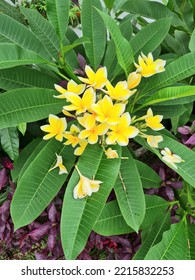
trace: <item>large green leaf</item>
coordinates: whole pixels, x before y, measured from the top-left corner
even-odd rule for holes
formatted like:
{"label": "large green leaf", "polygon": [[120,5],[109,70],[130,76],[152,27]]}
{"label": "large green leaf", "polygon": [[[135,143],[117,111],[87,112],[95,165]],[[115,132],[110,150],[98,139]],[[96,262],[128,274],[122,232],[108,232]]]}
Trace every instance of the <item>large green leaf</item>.
{"label": "large green leaf", "polygon": [[5,14],[6,14],[12,18],[13,18],[18,21],[22,23],[24,23],[24,19],[23,17],[16,7],[3,0],[1,0],[0,3],[0,11]]}
{"label": "large green leaf", "polygon": [[142,187],[147,189],[148,188],[159,188],[161,185],[162,180],[161,179],[159,175],[150,167],[146,164],[140,161],[136,160],[135,161],[140,177],[140,178],[142,182]]}
{"label": "large green leaf", "polygon": [[69,173],[73,166],[74,162],[76,158],[73,153],[73,150],[71,146],[65,146],[61,143],[53,139],[48,141],[41,151],[37,155],[31,162],[28,167],[23,174],[18,183],[16,191],[14,194],[13,199],[11,205],[11,214],[14,224],[15,230],[34,221],[42,212],[56,195],[59,191],[66,179],[69,174],[58,175],[59,170],[53,170],[50,172],[47,171],[56,164],[56,157],[55,153],[62,156],[63,161]]}
{"label": "large green leaf", "polygon": [[23,49],[17,45],[15,45],[11,43],[4,43],[0,44],[0,69],[2,69],[14,67],[19,65],[34,64],[38,64],[47,63],[42,57],[35,53],[31,51]]}
{"label": "large green leaf", "polygon": [[10,90],[15,88],[34,87],[50,88],[50,89],[54,88],[54,84],[58,82],[60,78],[55,78],[52,76],[41,71],[36,70],[36,69],[24,66],[17,66],[19,67],[15,67],[7,69],[2,69],[0,72],[0,88],[4,89],[5,90]]}
{"label": "large green leaf", "polygon": [[160,44],[163,40],[167,34],[169,30],[171,22],[171,18],[169,18],[163,19],[165,18],[157,20],[154,22],[149,24],[140,31],[134,36],[130,42],[136,59],[138,55],[142,52],[147,55],[150,52],[154,51]]}
{"label": "large green leaf", "polygon": [[[77,200],[73,198],[73,190],[79,181],[79,176],[76,170],[73,173],[69,181],[64,198],[61,221],[61,239],[66,259],[75,259],[83,249],[87,241],[88,237],[94,226],[98,218],[115,183],[120,167],[120,158],[114,159],[107,159],[102,148],[97,144],[95,145],[88,145],[85,151],[78,161],[77,166],[82,174],[88,178],[94,178],[95,180],[99,180],[103,182],[100,186],[98,193],[93,193],[91,197],[87,197],[83,199]],[[120,157],[121,154],[121,146],[115,146]]]}
{"label": "large green leaf", "polygon": [[31,29],[44,45],[55,60],[58,60],[58,55],[60,48],[60,42],[55,30],[48,20],[43,17],[38,11],[32,9],[26,8],[25,8],[21,6],[20,9],[21,11],[27,19],[29,23],[29,25]]}
{"label": "large green leaf", "polygon": [[99,234],[105,236],[109,236],[122,234],[126,234],[135,231],[129,226],[128,226],[123,217],[119,207],[118,204],[117,200],[113,200],[113,201],[106,203],[102,211],[100,216],[96,222],[93,228],[94,231]]}
{"label": "large green leaf", "polygon": [[16,127],[10,127],[8,128],[0,129],[0,142],[3,149],[8,155],[12,160],[14,160],[18,158],[19,154],[19,139],[18,132]]}
{"label": "large green leaf", "polygon": [[158,2],[150,1],[144,0],[146,1],[141,0],[137,0],[135,1],[126,1],[122,6],[120,9],[123,11],[130,12],[128,13],[139,15],[144,17],[159,20],[157,19],[164,18],[168,18],[172,17],[172,25],[177,26],[181,26],[184,24],[183,23],[176,14],[172,13],[166,6]]}
{"label": "large green leaf", "polygon": [[165,67],[165,72],[159,74],[152,77],[150,80],[142,89],[143,94],[145,94],[150,91],[167,86],[175,84],[175,83],[193,75],[194,75],[195,71],[195,52],[184,55],[176,60]]}
{"label": "large green leaf", "polygon": [[114,20],[110,16],[99,10],[98,10],[108,29],[115,44],[116,52],[118,60],[118,62],[125,72],[125,73],[127,77],[133,67],[133,63],[134,59],[132,49],[129,43],[123,36],[118,26]]}
{"label": "large green leaf", "polygon": [[187,227],[189,244],[190,258],[191,260],[195,260],[195,224],[192,224],[188,223]]}
{"label": "large green leaf", "polygon": [[46,143],[45,141],[41,141],[42,139],[40,138],[36,138],[25,147],[21,152],[19,157],[14,163],[14,168],[15,169],[11,170],[11,174],[13,182],[16,182],[19,177],[21,177],[24,172],[37,155],[44,147]]}
{"label": "large green leaf", "polygon": [[[155,223],[148,229],[148,228],[142,232],[142,244],[140,248],[136,253],[133,258],[135,260],[143,260],[150,249],[151,248],[156,244],[161,241],[163,233],[170,228],[170,213],[171,212],[167,211],[164,216]],[[144,235],[145,237],[144,239],[143,237]]]}
{"label": "large green leaf", "polygon": [[136,165],[135,161],[127,148],[123,148],[123,156],[129,159],[122,160],[120,169],[119,173],[114,189],[120,209],[125,220],[127,224],[131,227],[136,231],[138,231],[141,224],[144,218],[145,212],[145,200],[141,181]]}
{"label": "large green leaf", "polygon": [[[142,108],[166,101],[172,101],[172,105],[176,105],[177,99],[183,98],[184,97],[195,96],[195,86],[174,86],[176,87],[171,87],[162,89],[153,94],[148,98],[147,98],[141,106],[136,109],[138,110]],[[176,103],[175,101],[176,98]]]}
{"label": "large green leaf", "polygon": [[192,33],[191,38],[189,43],[189,47],[190,51],[194,52],[195,50],[195,28],[194,31]]}
{"label": "large green leaf", "polygon": [[189,254],[187,230],[185,223],[181,221],[179,223],[171,225],[171,227],[168,231],[164,232],[161,242],[155,245],[149,250],[144,259],[147,260],[188,260],[189,258]]}
{"label": "large green leaf", "polygon": [[85,47],[86,54],[92,67],[93,67],[95,71],[99,66],[103,57],[105,49],[106,43],[106,29],[101,17],[95,8],[95,7],[99,9],[100,10],[102,10],[101,2],[98,0],[83,0],[82,7],[81,20],[82,26],[83,36],[88,37],[90,41],[90,44],[86,44]]}
{"label": "large green leaf", "polygon": [[41,119],[47,118],[49,114],[55,114],[60,112],[63,106],[64,102],[61,100],[52,97],[56,94],[56,91],[54,90],[39,88],[24,88],[22,89],[17,89],[8,91],[0,95],[0,128],[12,127],[13,126],[23,122],[32,122]]}
{"label": "large green leaf", "polygon": [[68,25],[69,18],[70,0],[46,0],[46,4],[47,16],[49,20],[50,23],[52,24],[56,31],[62,44]]}
{"label": "large green leaf", "polygon": [[36,54],[37,54],[46,60],[52,61],[52,58],[44,45],[33,32],[30,31],[27,27],[10,17],[2,13],[0,13],[0,23],[1,21],[0,30],[0,35],[1,35],[9,40],[13,43],[19,46]]}
{"label": "large green leaf", "polygon": [[[166,146],[170,149],[172,153],[180,156],[184,161],[180,163],[176,164],[177,168],[177,169],[168,163],[164,161],[164,163],[174,170],[186,181],[195,188],[195,174],[193,170],[194,170],[195,166],[195,159],[194,152],[182,144],[170,137],[166,135],[164,131],[163,130],[158,133],[150,131],[149,134],[160,135],[164,136],[163,137],[163,141],[159,143],[159,148],[160,150],[165,148]],[[137,141],[146,148],[150,150],[154,153],[162,160],[162,156],[159,150],[155,148],[151,148],[146,142],[144,138],[136,137],[135,140]]]}
{"label": "large green leaf", "polygon": [[[100,216],[94,226],[93,230],[99,234],[106,236],[124,234],[129,233],[135,231],[129,226],[128,226],[123,217],[119,207],[118,204],[117,200],[115,200],[105,204]],[[165,214],[166,209],[170,203],[157,196],[153,196],[145,195],[146,205],[146,213],[143,221],[140,227],[142,230],[149,227],[154,223],[158,221],[161,216]]]}

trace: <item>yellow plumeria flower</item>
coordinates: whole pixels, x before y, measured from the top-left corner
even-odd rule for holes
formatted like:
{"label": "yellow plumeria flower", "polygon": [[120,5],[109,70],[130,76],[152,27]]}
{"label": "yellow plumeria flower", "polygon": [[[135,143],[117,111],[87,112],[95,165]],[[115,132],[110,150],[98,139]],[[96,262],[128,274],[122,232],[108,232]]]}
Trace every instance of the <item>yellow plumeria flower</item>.
{"label": "yellow plumeria flower", "polygon": [[79,143],[79,147],[76,148],[74,152],[75,155],[78,156],[82,155],[85,149],[88,144],[87,140],[85,139],[80,139]]}
{"label": "yellow plumeria flower", "polygon": [[55,137],[56,140],[61,141],[63,140],[63,136],[65,131],[67,127],[67,123],[65,118],[60,118],[54,115],[50,114],[49,117],[49,125],[44,125],[40,127],[42,131],[47,132],[49,133],[42,138],[45,140],[47,140],[53,137]]}
{"label": "yellow plumeria flower", "polygon": [[118,103],[113,105],[112,99],[109,96],[105,95],[104,98],[98,101],[97,104],[93,104],[92,106],[92,110],[96,113],[96,120],[103,123],[104,122],[108,124],[108,125],[112,125],[118,123],[119,119],[119,118],[123,113],[125,111],[125,107],[126,105],[122,103]]}
{"label": "yellow plumeria flower", "polygon": [[119,156],[116,150],[111,149],[113,148],[109,148],[105,151],[105,155],[106,155],[108,159],[119,158]]}
{"label": "yellow plumeria flower", "polygon": [[85,72],[87,76],[87,78],[78,77],[84,83],[89,85],[95,89],[102,89],[105,85],[107,82],[107,71],[106,67],[102,67],[97,70],[97,72],[94,72],[89,66],[85,66]]}
{"label": "yellow plumeria flower", "polygon": [[66,173],[68,173],[67,169],[66,168],[63,164],[62,156],[56,154],[57,160],[57,161],[54,167],[50,168],[49,171],[49,172],[54,169],[59,167],[59,175]]}
{"label": "yellow plumeria flower", "polygon": [[132,126],[130,126],[131,122],[131,118],[129,113],[127,112],[120,117],[119,122],[118,124],[109,127],[112,131],[107,133],[108,137],[107,136],[106,143],[109,144],[113,144],[117,142],[120,146],[124,146],[128,145],[129,139],[129,138],[133,138],[137,136],[139,132],[139,131],[136,127]]}
{"label": "yellow plumeria flower", "polygon": [[96,100],[96,96],[94,91],[92,88],[88,88],[84,93],[82,97],[81,97],[74,93],[66,93],[66,98],[71,104],[72,105],[67,105],[62,108],[66,111],[76,111],[76,115],[78,115],[87,111],[88,110],[90,110],[92,105],[94,104]]}
{"label": "yellow plumeria flower", "polygon": [[141,81],[141,74],[136,72],[131,72],[133,73],[130,73],[127,80],[128,88],[129,89],[133,89],[138,86]]}
{"label": "yellow plumeria flower", "polygon": [[80,130],[76,125],[72,124],[70,128],[70,131],[65,132],[64,134],[64,138],[65,138],[68,140],[63,144],[68,145],[72,145],[73,149],[77,144],[79,144],[80,139],[79,139],[78,135],[80,132]]}
{"label": "yellow plumeria flower", "polygon": [[106,85],[107,91],[105,91],[112,99],[116,100],[123,101],[127,100],[130,96],[134,94],[135,91],[132,91],[128,89],[128,86],[126,81],[120,81],[122,82],[118,82],[114,88],[109,81]]}
{"label": "yellow plumeria flower", "polygon": [[93,193],[98,191],[102,182],[103,181],[96,180],[92,180],[82,175],[77,166],[75,166],[76,169],[80,177],[80,179],[78,183],[75,187],[73,193],[74,200],[75,199],[81,199],[87,196],[91,196],[92,194]]}
{"label": "yellow plumeria flower", "polygon": [[69,93],[74,93],[78,95],[79,95],[84,92],[86,85],[82,84],[77,84],[72,80],[70,80],[67,85],[67,89],[65,89],[59,85],[55,84],[54,85],[55,89],[62,95],[54,96],[55,98],[59,98],[61,99],[66,98],[66,93],[71,92]]}
{"label": "yellow plumeria flower", "polygon": [[163,154],[162,160],[163,160],[168,163],[173,167],[176,169],[178,168],[176,164],[174,163],[180,163],[185,161],[183,160],[182,160],[180,156],[177,155],[172,153],[169,148],[165,147],[161,152],[162,156]]}
{"label": "yellow plumeria flower", "polygon": [[164,67],[166,63],[166,61],[161,59],[154,60],[152,53],[149,53],[148,56],[145,56],[142,52],[141,54],[138,58],[138,64],[134,63],[136,68],[137,68],[137,72],[138,72],[144,77],[149,77],[157,73],[161,73],[161,72],[165,71],[165,69]]}
{"label": "yellow plumeria flower", "polygon": [[94,144],[98,142],[98,138],[101,134],[102,135],[106,134],[108,127],[106,123],[96,124],[93,119],[92,119],[90,114],[86,113],[85,113],[83,117],[79,117],[78,119],[79,123],[86,128],[80,132],[79,137],[79,138],[84,139],[88,138],[87,139],[90,144]]}
{"label": "yellow plumeria flower", "polygon": [[160,136],[147,135],[146,137],[148,145],[149,145],[154,148],[158,148],[158,143],[163,141],[163,137],[159,135]]}
{"label": "yellow plumeria flower", "polygon": [[147,115],[145,117],[144,115],[145,121],[147,126],[151,128],[153,130],[158,131],[163,129],[164,127],[160,122],[162,121],[163,117],[162,115],[157,115],[153,116],[153,113],[151,108],[150,107],[147,111]]}

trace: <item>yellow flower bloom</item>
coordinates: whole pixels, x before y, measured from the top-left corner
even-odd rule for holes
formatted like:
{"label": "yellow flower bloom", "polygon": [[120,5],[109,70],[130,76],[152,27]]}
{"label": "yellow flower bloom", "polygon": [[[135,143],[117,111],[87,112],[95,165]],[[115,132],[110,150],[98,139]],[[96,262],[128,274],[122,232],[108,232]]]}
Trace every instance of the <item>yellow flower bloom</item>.
{"label": "yellow flower bloom", "polygon": [[72,80],[70,80],[67,85],[67,89],[65,89],[59,85],[55,84],[54,85],[55,89],[62,95],[54,96],[55,98],[59,98],[61,99],[66,98],[66,93],[74,93],[78,95],[79,95],[84,92],[86,85],[82,84],[77,84]]}
{"label": "yellow flower bloom", "polygon": [[72,145],[72,147],[75,147],[78,143],[79,145],[79,143],[81,139],[79,139],[78,135],[80,132],[80,130],[76,125],[72,124],[70,128],[70,131],[65,132],[64,134],[64,138],[65,138],[68,140],[63,144],[68,145]]}
{"label": "yellow flower bloom", "polygon": [[85,67],[85,72],[87,76],[87,78],[85,78],[79,77],[79,78],[82,82],[91,86],[95,89],[102,89],[105,85],[107,82],[107,71],[106,67],[102,67],[98,69],[96,73],[90,68],[92,67],[86,66]]}
{"label": "yellow flower bloom", "polygon": [[158,131],[164,128],[164,127],[160,122],[162,121],[163,117],[162,115],[157,115],[153,116],[153,113],[151,108],[149,108],[147,112],[147,115],[143,118],[145,118],[146,125],[152,129],[156,131]]}
{"label": "yellow flower bloom", "polygon": [[56,140],[61,141],[63,140],[63,136],[65,131],[67,127],[67,123],[65,118],[60,118],[54,115],[50,114],[49,117],[49,125],[44,125],[40,127],[42,131],[47,132],[49,133],[42,138],[45,140],[47,140],[53,137],[55,137]]}
{"label": "yellow flower bloom", "polygon": [[120,81],[122,82],[118,82],[114,88],[109,81],[106,85],[107,91],[105,91],[112,99],[117,100],[123,101],[127,100],[130,96],[134,94],[135,90],[133,91],[129,90],[128,87],[127,82],[125,81]]}
{"label": "yellow flower bloom", "polygon": [[95,104],[92,105],[92,109],[96,114],[97,115],[96,120],[103,123],[107,123],[109,125],[117,124],[119,120],[120,115],[125,111],[125,107],[126,105],[122,103],[118,103],[113,105],[113,103],[110,97],[106,95],[106,96]]}
{"label": "yellow flower bloom", "polygon": [[141,74],[136,72],[131,72],[133,73],[130,73],[127,80],[128,88],[129,89],[133,89],[138,86],[141,81]]}
{"label": "yellow flower bloom", "polygon": [[88,144],[87,140],[85,139],[80,140],[82,139],[80,139],[79,143],[79,147],[76,148],[74,152],[75,155],[78,156],[82,155],[85,149]]}
{"label": "yellow flower bloom", "polygon": [[107,136],[106,143],[109,144],[113,144],[117,142],[119,145],[124,146],[128,145],[129,139],[129,138],[133,138],[137,136],[139,132],[139,131],[136,127],[132,126],[130,126],[131,122],[131,118],[129,113],[127,112],[120,117],[119,122],[118,124],[109,127],[112,131],[107,133],[108,137]]}
{"label": "yellow flower bloom", "polygon": [[103,181],[96,180],[92,180],[82,175],[77,166],[75,166],[76,169],[80,177],[80,179],[78,183],[75,187],[73,193],[74,200],[75,199],[81,199],[87,196],[91,196],[92,194],[93,193],[98,191],[102,182]]}
{"label": "yellow flower bloom", "polygon": [[177,155],[172,153],[169,148],[165,147],[161,152],[162,156],[163,154],[162,160],[163,160],[168,163],[173,167],[176,169],[178,168],[176,164],[174,163],[180,163],[185,161],[183,160],[182,160],[180,156]]}
{"label": "yellow flower bloom", "polygon": [[86,139],[87,138],[89,143],[92,144],[94,144],[98,142],[98,136],[106,134],[108,127],[106,123],[102,123],[97,125],[94,120],[94,118],[92,118],[90,114],[86,113],[85,113],[83,117],[79,117],[78,119],[79,123],[86,128],[80,132],[79,137],[79,138],[84,139]]}
{"label": "yellow flower bloom", "polygon": [[68,173],[67,169],[66,168],[63,164],[62,156],[56,154],[57,160],[57,161],[54,167],[50,168],[49,171],[49,172],[54,169],[58,167],[59,167],[59,175],[66,173]]}
{"label": "yellow flower bloom", "polygon": [[119,158],[117,151],[112,149],[113,148],[109,148],[105,151],[105,155],[106,155],[108,159]]}
{"label": "yellow flower bloom", "polygon": [[95,103],[96,97],[94,90],[92,88],[88,88],[83,95],[82,98],[76,94],[74,93],[66,93],[66,98],[71,104],[72,105],[67,105],[62,108],[66,111],[76,111],[76,115],[78,115],[87,111],[88,110],[90,110],[92,105]]}
{"label": "yellow flower bloom", "polygon": [[149,145],[154,148],[158,148],[158,143],[163,141],[163,137],[159,135],[160,136],[147,135],[147,137],[146,137],[148,145]]}
{"label": "yellow flower bloom", "polygon": [[145,56],[142,52],[141,54],[138,58],[138,64],[134,63],[137,69],[137,73],[138,71],[142,76],[147,77],[149,77],[157,73],[159,73],[165,71],[164,67],[166,63],[166,61],[161,59],[154,60],[152,53],[149,53],[148,56]]}

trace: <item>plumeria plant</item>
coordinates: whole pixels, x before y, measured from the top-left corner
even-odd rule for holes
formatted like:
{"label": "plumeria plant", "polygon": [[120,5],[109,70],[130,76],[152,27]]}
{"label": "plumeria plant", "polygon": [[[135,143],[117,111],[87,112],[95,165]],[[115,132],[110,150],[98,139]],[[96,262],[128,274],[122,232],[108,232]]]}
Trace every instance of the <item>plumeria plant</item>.
{"label": "plumeria plant", "polygon": [[[190,117],[186,110],[192,107],[195,96],[193,77],[195,70],[194,33],[186,22],[186,17],[178,16],[179,2],[177,12],[170,5],[147,1],[110,1],[88,0],[78,1],[81,21],[80,29],[82,36],[68,25],[71,6],[71,0],[46,0],[46,18],[36,11],[20,6],[19,10],[4,1],[0,1],[0,8],[4,11],[0,15],[0,86],[2,90],[0,97],[0,133],[1,145],[15,163],[12,178],[17,186],[11,204],[11,215],[15,226],[15,230],[29,224],[39,216],[63,187],[65,191],[61,213],[61,240],[66,259],[76,259],[85,246],[89,236],[92,231],[102,235],[109,236],[141,231],[143,244],[147,237],[148,246],[141,247],[135,255],[135,259],[194,259],[194,246],[195,226],[191,222],[195,214],[193,198],[189,191],[195,187],[195,161],[194,152],[180,143],[172,132],[176,132],[174,121],[179,124],[183,115],[187,123]],[[177,174],[183,181],[183,187],[187,194],[185,198],[177,192],[174,201],[167,201],[159,197],[146,194],[148,189],[161,187],[161,179],[147,163],[137,157],[137,152],[144,149],[151,160],[157,157]],[[190,48],[180,57],[167,52],[166,45],[173,31],[188,33]],[[171,225],[170,214],[173,208],[177,210],[178,222]],[[192,1],[187,1],[188,5],[181,11],[185,14]],[[145,18],[152,18],[153,22],[148,22]],[[128,16],[122,16],[125,10]],[[19,154],[19,146],[22,150]]]}

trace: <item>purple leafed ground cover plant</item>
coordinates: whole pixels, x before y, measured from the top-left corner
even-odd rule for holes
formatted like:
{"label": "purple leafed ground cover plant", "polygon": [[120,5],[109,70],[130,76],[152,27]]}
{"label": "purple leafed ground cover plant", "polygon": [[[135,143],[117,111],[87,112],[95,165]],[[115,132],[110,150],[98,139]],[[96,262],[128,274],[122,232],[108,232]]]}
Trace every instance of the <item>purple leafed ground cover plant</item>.
{"label": "purple leafed ground cover plant", "polygon": [[[60,238],[60,217],[63,194],[63,189],[55,198],[40,216],[32,223],[14,232],[13,224],[10,215],[10,205],[13,194],[15,190],[15,185],[11,182],[10,170],[14,168],[11,161],[7,156],[2,156],[0,163],[0,259],[56,259],[64,259]],[[103,259],[116,260],[120,260],[131,259],[141,245],[141,240],[140,231],[138,234],[134,233],[115,236],[102,236],[92,231],[86,246],[82,253],[77,258],[83,260]],[[169,201],[175,201],[175,190],[182,189],[182,182],[174,171],[156,159],[150,166],[160,175],[162,182],[159,188],[145,190],[145,194],[160,196]],[[191,126],[187,126],[179,127],[178,130],[182,143],[191,149],[195,146],[195,121],[193,121]],[[178,206],[174,205],[171,211],[172,223],[179,222],[176,213]],[[191,222],[195,221],[191,217]]]}

